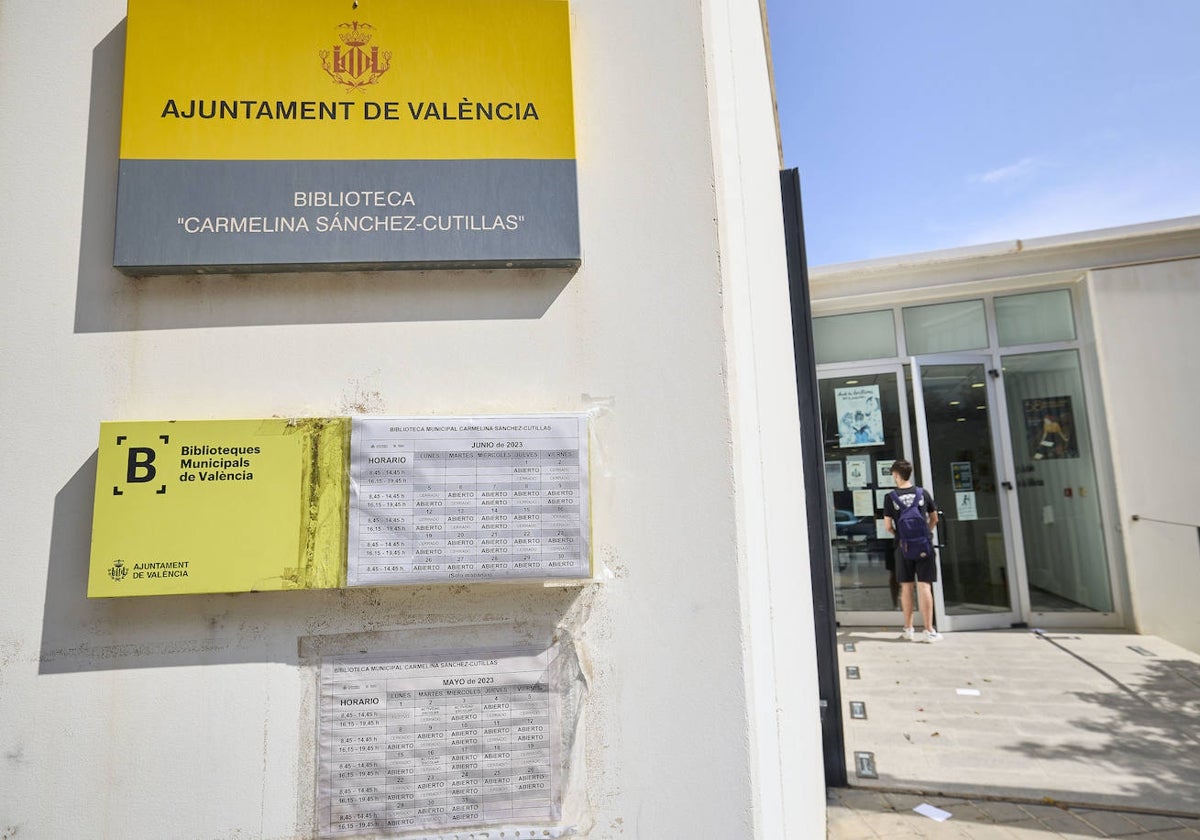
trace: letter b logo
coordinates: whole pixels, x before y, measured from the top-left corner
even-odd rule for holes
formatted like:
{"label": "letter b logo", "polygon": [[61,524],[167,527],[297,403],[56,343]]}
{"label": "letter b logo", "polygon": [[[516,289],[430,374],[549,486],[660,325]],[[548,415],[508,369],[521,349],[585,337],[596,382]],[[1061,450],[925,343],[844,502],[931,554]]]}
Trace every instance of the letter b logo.
{"label": "letter b logo", "polygon": [[155,450],[147,447],[131,447],[128,452],[127,475],[126,482],[131,483],[144,483],[152,481],[156,475],[156,469],[153,465],[156,455]]}

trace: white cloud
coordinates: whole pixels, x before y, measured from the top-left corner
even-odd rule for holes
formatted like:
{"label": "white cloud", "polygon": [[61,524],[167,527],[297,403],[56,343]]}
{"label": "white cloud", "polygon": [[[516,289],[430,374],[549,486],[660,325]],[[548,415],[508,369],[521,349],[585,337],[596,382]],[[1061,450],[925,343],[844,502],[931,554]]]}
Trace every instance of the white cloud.
{"label": "white cloud", "polygon": [[1034,157],[1025,157],[1015,163],[989,171],[979,175],[970,176],[969,181],[974,183],[995,184],[1010,182],[1030,176],[1042,164]]}
{"label": "white cloud", "polygon": [[1133,161],[1078,175],[1069,182],[1043,188],[1019,203],[1010,204],[990,219],[978,219],[975,225],[960,230],[960,244],[988,243],[1017,238],[1028,238],[1086,231],[1200,214],[1200,196],[1186,185],[1200,183],[1200,158],[1175,158],[1147,163]]}

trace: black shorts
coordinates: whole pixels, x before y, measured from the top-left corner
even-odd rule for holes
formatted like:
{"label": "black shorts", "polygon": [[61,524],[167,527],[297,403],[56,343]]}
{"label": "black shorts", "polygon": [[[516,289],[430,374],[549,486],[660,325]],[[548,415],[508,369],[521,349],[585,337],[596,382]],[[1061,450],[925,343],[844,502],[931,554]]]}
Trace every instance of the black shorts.
{"label": "black shorts", "polygon": [[934,556],[918,560],[909,560],[904,558],[898,546],[894,550],[896,580],[901,583],[918,581],[932,583],[937,581],[937,570],[936,561]]}

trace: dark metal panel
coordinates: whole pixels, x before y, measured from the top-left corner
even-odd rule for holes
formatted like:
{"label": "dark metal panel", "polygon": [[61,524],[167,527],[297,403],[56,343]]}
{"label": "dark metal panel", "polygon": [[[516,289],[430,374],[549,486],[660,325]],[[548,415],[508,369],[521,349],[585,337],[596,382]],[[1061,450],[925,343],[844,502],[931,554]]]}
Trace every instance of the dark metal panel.
{"label": "dark metal panel", "polygon": [[847,778],[838,669],[836,624],[823,462],[824,458],[820,424],[815,357],[811,327],[811,305],[804,238],[799,170],[791,169],[780,172],[791,304],[791,313],[803,459],[803,477],[806,489],[806,512],[809,540],[809,561],[812,584],[823,744],[822,745],[826,784],[835,787],[847,786]]}

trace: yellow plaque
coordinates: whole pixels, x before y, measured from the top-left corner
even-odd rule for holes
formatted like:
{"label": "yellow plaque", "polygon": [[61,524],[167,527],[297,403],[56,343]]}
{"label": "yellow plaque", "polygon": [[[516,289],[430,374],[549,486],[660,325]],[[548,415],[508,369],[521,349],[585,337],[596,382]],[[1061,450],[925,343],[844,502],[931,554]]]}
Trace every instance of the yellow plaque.
{"label": "yellow plaque", "polygon": [[121,147],[122,159],[215,160],[574,159],[574,141],[568,6],[564,0],[391,0],[360,3],[308,0],[129,0]]}
{"label": "yellow plaque", "polygon": [[114,265],[134,275],[388,268],[577,267],[581,261],[568,6],[566,0],[368,0],[358,3],[317,0],[128,0]]}
{"label": "yellow plaque", "polygon": [[220,421],[116,422],[101,424],[88,596],[96,597],[328,588],[345,585],[348,417]]}

